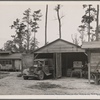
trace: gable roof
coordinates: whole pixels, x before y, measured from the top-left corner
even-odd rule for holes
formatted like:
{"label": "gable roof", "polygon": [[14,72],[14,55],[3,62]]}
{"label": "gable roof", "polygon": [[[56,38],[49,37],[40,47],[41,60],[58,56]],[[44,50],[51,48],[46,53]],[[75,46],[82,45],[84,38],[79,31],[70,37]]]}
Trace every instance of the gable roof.
{"label": "gable roof", "polygon": [[[85,52],[86,51],[79,46],[72,43],[71,42],[66,41],[62,39],[58,39],[44,46],[43,46],[40,48],[34,51],[35,53],[53,53],[53,52]],[[68,48],[71,49],[72,48],[74,50],[70,51],[70,50],[68,50]],[[70,45],[70,47],[66,47],[67,45]],[[61,44],[59,44],[60,42]],[[50,49],[52,49],[51,51]],[[55,49],[54,51],[53,49]],[[58,49],[60,49],[60,51]],[[76,49],[78,49],[76,50]],[[57,50],[58,50],[58,51]]]}
{"label": "gable roof", "polygon": [[5,55],[0,55],[0,59],[21,59],[22,55],[23,54],[17,53],[13,54]]}
{"label": "gable roof", "polygon": [[91,42],[84,42],[82,46],[83,49],[99,49],[100,47],[100,41],[93,41]]}

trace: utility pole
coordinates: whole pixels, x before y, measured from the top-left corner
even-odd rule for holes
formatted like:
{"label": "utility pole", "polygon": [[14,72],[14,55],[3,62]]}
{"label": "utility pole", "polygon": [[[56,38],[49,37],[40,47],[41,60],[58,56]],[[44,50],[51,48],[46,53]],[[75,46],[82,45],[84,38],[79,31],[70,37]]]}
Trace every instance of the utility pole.
{"label": "utility pole", "polygon": [[99,19],[99,5],[97,5],[97,19],[96,24],[97,22],[96,29],[96,40],[97,42],[99,37],[98,36],[98,31]]}
{"label": "utility pole", "polygon": [[45,22],[45,46],[47,43],[47,21],[48,9],[48,5],[46,5],[46,9]]}

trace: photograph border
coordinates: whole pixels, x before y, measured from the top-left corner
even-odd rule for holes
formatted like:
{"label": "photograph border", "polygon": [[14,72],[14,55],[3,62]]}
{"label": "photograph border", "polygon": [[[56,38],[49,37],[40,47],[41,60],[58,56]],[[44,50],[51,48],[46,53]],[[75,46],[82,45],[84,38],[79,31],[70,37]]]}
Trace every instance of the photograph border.
{"label": "photograph border", "polygon": [[[27,100],[46,100],[44,99],[49,100],[59,100],[57,99],[62,100],[77,100],[75,99],[84,100],[89,100],[87,99],[95,100],[100,99],[100,96],[98,95],[91,95],[93,96],[89,95],[88,96],[86,95],[80,95],[82,96],[78,95],[59,95],[61,96],[55,95],[47,95],[49,96],[43,95],[30,95],[32,96],[28,95],[22,95],[24,96],[20,95],[0,95],[0,100],[3,100],[1,99],[6,100],[10,100],[8,99],[13,100],[24,100],[22,99]],[[80,1],[84,2],[89,1],[87,2],[95,1],[93,2],[97,1],[100,2],[100,0],[0,0],[2,3],[2,1],[5,2],[7,1],[8,2],[12,1],[10,2],[17,2],[15,1],[21,2],[25,2],[23,1],[30,2],[32,1],[33,3],[34,1],[39,2],[39,1],[42,2],[50,2],[48,1],[53,2],[64,2],[62,1],[67,2],[74,2],[72,1],[76,2],[74,1],[79,2]]]}

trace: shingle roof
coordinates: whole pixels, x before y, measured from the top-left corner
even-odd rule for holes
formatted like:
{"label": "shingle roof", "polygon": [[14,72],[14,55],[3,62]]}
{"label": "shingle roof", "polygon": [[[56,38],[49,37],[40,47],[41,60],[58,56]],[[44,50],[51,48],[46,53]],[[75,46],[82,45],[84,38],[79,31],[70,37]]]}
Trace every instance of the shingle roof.
{"label": "shingle roof", "polygon": [[21,59],[22,55],[23,54],[17,53],[13,54],[5,55],[0,55],[0,59]]}
{"label": "shingle roof", "polygon": [[100,41],[95,41],[91,42],[84,42],[82,46],[82,48],[87,49],[99,49],[100,47]]}

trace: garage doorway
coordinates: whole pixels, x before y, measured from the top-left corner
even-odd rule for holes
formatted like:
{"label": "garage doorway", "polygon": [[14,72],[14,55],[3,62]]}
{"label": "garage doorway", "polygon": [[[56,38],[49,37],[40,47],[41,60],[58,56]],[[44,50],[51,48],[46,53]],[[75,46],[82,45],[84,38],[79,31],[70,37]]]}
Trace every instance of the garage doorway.
{"label": "garage doorway", "polygon": [[82,61],[82,65],[86,64],[84,63],[87,62],[87,56],[83,53],[62,53],[61,57],[62,55],[62,60],[61,58],[62,62],[62,76],[70,76],[71,71],[73,67],[73,62],[76,61]]}

